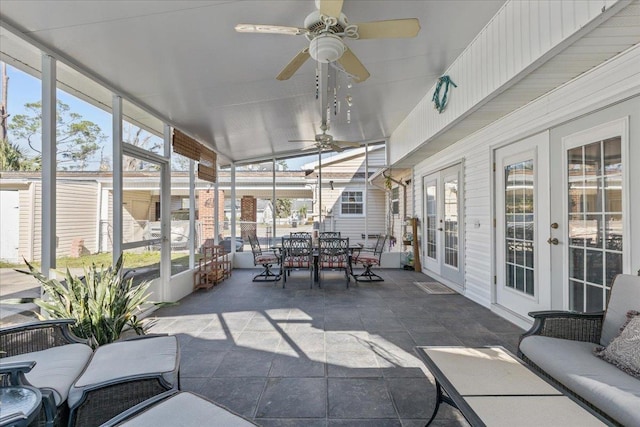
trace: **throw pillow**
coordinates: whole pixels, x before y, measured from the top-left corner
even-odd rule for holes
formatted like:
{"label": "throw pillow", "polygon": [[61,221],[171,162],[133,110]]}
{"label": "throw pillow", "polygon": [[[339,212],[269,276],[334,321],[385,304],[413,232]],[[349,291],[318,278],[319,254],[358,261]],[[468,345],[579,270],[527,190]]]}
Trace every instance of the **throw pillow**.
{"label": "throw pillow", "polygon": [[597,347],[593,350],[595,355],[612,364],[628,374],[640,379],[640,312],[636,311],[629,311],[627,314],[627,320],[622,327],[618,336],[613,339],[607,347]]}

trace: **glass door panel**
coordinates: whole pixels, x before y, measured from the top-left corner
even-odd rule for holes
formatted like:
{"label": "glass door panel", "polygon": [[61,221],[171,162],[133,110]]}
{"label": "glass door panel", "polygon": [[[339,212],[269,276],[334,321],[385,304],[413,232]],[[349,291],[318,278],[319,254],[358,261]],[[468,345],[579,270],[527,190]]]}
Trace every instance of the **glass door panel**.
{"label": "glass door panel", "polygon": [[567,149],[568,200],[569,286],[569,309],[579,311],[601,311],[606,305],[606,300],[613,278],[623,271],[623,225],[622,196],[623,192],[621,138],[615,137]]}

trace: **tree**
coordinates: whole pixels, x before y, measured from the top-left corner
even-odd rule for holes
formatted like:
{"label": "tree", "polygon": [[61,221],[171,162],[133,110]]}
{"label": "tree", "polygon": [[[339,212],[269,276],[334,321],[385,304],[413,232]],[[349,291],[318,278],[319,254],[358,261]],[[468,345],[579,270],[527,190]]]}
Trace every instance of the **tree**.
{"label": "tree", "polygon": [[[90,160],[95,154],[106,137],[98,125],[88,120],[84,120],[80,114],[71,111],[68,105],[59,100],[57,102],[56,123],[57,159],[58,168],[65,170],[84,170]],[[32,150],[41,155],[42,125],[41,102],[25,103],[26,114],[14,115],[8,127],[15,139],[26,141]]]}
{"label": "tree", "polygon": [[[124,128],[124,134],[123,141],[130,144],[150,151],[154,151],[161,147],[161,143],[153,140],[153,135],[146,132],[141,127],[135,127],[128,122]],[[155,164],[145,162],[137,158],[128,156],[123,159],[123,170],[128,171],[137,171],[141,170],[152,171],[156,171],[160,168]]]}
{"label": "tree", "polygon": [[291,213],[292,203],[291,199],[276,199],[276,214],[277,218],[287,218],[291,216]]}
{"label": "tree", "polygon": [[308,210],[306,205],[304,205],[300,207],[299,212],[300,219],[306,219],[307,214]]}
{"label": "tree", "polygon": [[37,159],[30,159],[23,154],[19,146],[11,143],[6,139],[0,141],[0,170],[5,171],[19,171],[40,170],[40,165]]}

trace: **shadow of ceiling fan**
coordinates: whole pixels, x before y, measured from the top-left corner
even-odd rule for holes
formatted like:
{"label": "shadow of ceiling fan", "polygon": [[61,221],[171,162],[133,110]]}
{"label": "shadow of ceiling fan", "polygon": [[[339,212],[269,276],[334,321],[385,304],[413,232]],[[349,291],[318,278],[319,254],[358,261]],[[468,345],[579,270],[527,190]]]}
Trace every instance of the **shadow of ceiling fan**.
{"label": "shadow of ceiling fan", "polygon": [[304,27],[290,27],[273,25],[253,24],[237,24],[235,30],[240,32],[292,35],[304,35],[309,41],[309,46],[300,51],[284,68],[275,79],[282,80],[288,80],[310,57],[321,63],[327,63],[338,62],[347,73],[357,82],[365,81],[370,75],[364,66],[343,40],[348,39],[411,38],[416,36],[421,28],[417,18],[386,20],[353,24],[349,24],[347,17],[342,11],[343,0],[315,0],[317,10],[311,13],[305,18]]}
{"label": "shadow of ceiling fan", "polygon": [[289,142],[311,142],[315,143],[301,149],[301,151],[317,150],[321,152],[326,151],[332,151],[341,152],[348,148],[356,148],[361,146],[361,144],[357,142],[334,140],[333,136],[327,133],[328,127],[324,122],[320,128],[322,133],[315,135],[315,140],[289,140]]}

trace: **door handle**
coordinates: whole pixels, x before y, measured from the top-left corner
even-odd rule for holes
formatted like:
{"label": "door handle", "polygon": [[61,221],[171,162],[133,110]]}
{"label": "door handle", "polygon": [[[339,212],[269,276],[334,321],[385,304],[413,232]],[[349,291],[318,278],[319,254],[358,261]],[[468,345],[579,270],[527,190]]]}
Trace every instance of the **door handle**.
{"label": "door handle", "polygon": [[559,240],[556,238],[552,238],[550,237],[547,241],[548,244],[557,245],[559,244]]}
{"label": "door handle", "polygon": [[436,230],[440,231],[443,231],[443,228],[441,227]]}

